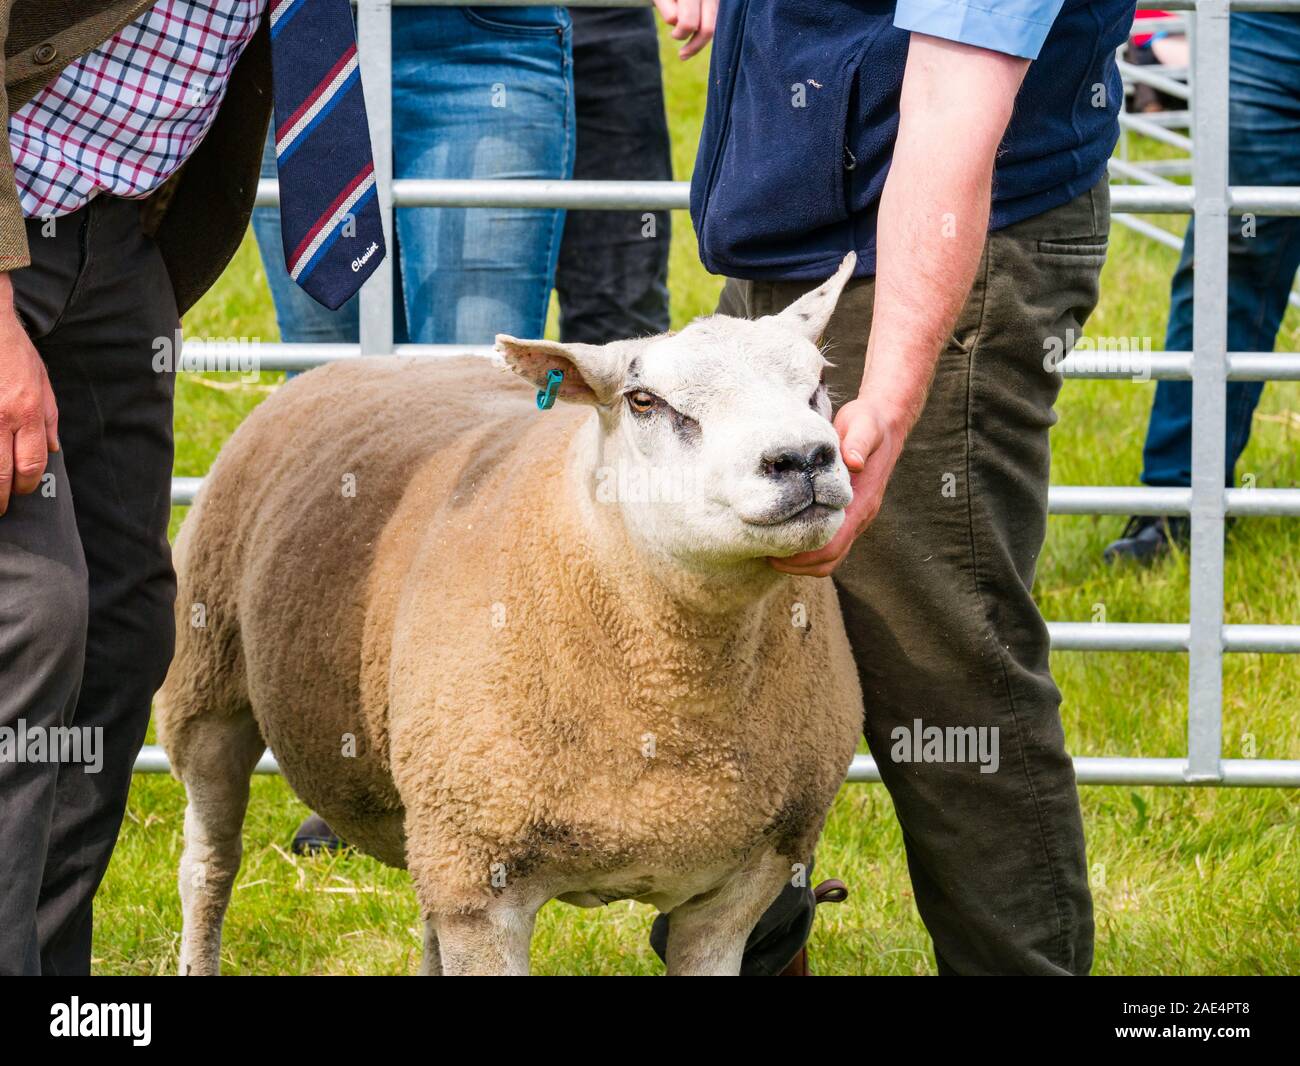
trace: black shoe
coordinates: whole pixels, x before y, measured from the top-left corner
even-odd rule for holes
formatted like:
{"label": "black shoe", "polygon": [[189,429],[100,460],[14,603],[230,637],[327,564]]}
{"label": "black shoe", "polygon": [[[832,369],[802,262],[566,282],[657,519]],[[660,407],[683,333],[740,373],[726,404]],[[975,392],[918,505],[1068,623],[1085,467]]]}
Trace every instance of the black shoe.
{"label": "black shoe", "polygon": [[[849,892],[843,882],[838,879],[828,879],[817,885],[813,891],[815,906],[828,902],[839,903],[847,899]],[[812,976],[806,943],[794,958],[777,976]]]}
{"label": "black shoe", "polygon": [[299,827],[292,841],[291,850],[294,854],[309,855],[324,852],[340,852],[347,846],[318,814],[312,813]]}
{"label": "black shoe", "polygon": [[1158,558],[1168,553],[1172,545],[1177,544],[1181,550],[1188,548],[1190,523],[1187,517],[1144,516],[1137,515],[1130,518],[1120,538],[1108,545],[1103,554],[1104,561],[1111,564],[1123,561],[1133,562],[1142,565],[1150,565]]}

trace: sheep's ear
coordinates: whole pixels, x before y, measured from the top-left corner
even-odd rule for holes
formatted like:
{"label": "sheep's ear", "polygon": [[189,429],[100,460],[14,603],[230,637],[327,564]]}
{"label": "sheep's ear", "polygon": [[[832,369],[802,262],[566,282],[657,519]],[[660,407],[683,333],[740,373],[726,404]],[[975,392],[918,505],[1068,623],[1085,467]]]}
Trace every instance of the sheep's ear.
{"label": "sheep's ear", "polygon": [[619,344],[595,345],[581,343],[563,344],[547,340],[522,340],[500,333],[495,339],[496,350],[516,373],[539,389],[546,388],[549,370],[556,369],[562,371],[564,376],[557,395],[559,399],[574,402],[605,405],[614,401],[619,395],[627,363]]}
{"label": "sheep's ear", "polygon": [[853,273],[857,261],[855,252],[850,252],[845,257],[835,274],[816,288],[806,293],[779,313],[760,321],[772,322],[803,336],[816,345],[820,342],[844,287]]}

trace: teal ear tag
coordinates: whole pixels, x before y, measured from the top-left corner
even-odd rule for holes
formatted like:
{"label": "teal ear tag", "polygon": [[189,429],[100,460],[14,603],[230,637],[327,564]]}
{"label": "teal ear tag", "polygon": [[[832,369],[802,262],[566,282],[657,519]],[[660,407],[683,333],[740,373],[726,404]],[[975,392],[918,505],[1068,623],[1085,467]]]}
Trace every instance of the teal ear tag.
{"label": "teal ear tag", "polygon": [[550,369],[548,372],[546,386],[537,392],[536,399],[537,407],[541,410],[548,410],[553,407],[565,373],[558,369]]}

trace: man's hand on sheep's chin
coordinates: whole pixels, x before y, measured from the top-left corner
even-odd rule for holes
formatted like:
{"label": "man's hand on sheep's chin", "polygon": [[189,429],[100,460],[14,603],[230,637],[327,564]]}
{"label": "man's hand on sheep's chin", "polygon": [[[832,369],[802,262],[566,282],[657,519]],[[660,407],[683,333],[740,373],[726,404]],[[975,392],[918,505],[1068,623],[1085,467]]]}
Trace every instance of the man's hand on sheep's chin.
{"label": "man's hand on sheep's chin", "polygon": [[839,531],[823,548],[784,558],[770,558],[769,562],[777,570],[796,575],[829,577],[847,555],[853,543],[877,515],[889,480],[901,451],[906,432],[901,423],[889,418],[868,400],[859,397],[843,405],[833,421],[841,439],[842,457],[850,473],[853,497],[845,512],[845,519]]}

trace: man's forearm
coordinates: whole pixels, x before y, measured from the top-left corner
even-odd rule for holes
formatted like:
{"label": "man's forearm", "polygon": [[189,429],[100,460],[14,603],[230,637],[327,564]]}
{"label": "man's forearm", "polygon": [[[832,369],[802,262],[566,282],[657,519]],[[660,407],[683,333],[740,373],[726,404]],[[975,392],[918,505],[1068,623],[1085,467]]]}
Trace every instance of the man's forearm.
{"label": "man's forearm", "polygon": [[877,268],[873,318],[861,395],[897,433],[905,436],[919,415],[937,361],[970,291],[987,233],[994,159],[1027,65],[1025,60],[913,33],[902,91],[899,131],[889,174],[883,190],[877,228]]}

